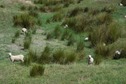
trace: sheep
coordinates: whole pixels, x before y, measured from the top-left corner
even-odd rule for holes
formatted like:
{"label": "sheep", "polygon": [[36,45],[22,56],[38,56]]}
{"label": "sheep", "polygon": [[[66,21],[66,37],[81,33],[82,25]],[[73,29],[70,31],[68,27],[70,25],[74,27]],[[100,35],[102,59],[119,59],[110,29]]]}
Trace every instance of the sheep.
{"label": "sheep", "polygon": [[90,39],[87,37],[86,36],[85,41],[88,41]]}
{"label": "sheep", "polygon": [[27,33],[27,29],[26,28],[22,28],[22,33],[26,34]]}
{"label": "sheep", "polygon": [[106,43],[103,43],[103,46],[106,46]]}
{"label": "sheep", "polygon": [[118,5],[123,6],[123,4],[121,3]]}
{"label": "sheep", "polygon": [[68,27],[67,23],[64,27],[64,28],[68,28]]}
{"label": "sheep", "polygon": [[121,56],[121,51],[117,50],[115,52],[115,56],[114,54],[113,59],[120,59],[121,58],[120,54]]}
{"label": "sheep", "polygon": [[124,17],[126,18],[126,14]]}
{"label": "sheep", "polygon": [[20,54],[21,55],[13,55],[10,53],[8,53],[12,62],[17,61],[25,62],[24,61],[24,55]]}
{"label": "sheep", "polygon": [[89,66],[91,64],[93,64],[94,60],[92,56],[90,55],[88,55],[88,62]]}

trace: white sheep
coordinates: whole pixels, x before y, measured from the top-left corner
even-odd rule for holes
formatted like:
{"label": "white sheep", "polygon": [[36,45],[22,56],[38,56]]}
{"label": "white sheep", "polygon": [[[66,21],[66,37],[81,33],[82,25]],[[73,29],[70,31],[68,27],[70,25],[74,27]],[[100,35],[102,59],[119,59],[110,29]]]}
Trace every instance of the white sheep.
{"label": "white sheep", "polygon": [[67,23],[64,27],[64,28],[68,28],[68,27]]}
{"label": "white sheep", "polygon": [[93,64],[94,60],[92,56],[90,55],[88,55],[88,64]]}
{"label": "white sheep", "polygon": [[123,4],[121,3],[118,5],[123,6]]}
{"label": "white sheep", "polygon": [[24,61],[24,55],[20,54],[21,55],[13,55],[10,53],[8,53],[12,62],[17,61],[25,62]]}
{"label": "white sheep", "polygon": [[126,18],[126,14],[124,17]]}
{"label": "white sheep", "polygon": [[27,33],[27,29],[26,28],[22,28],[22,31],[25,35]]}
{"label": "white sheep", "polygon": [[106,43],[103,43],[103,46],[106,46]]}
{"label": "white sheep", "polygon": [[88,41],[90,39],[87,37],[86,36],[85,41]]}
{"label": "white sheep", "polygon": [[116,54],[120,55],[121,53],[121,51],[117,50],[116,49],[115,54]]}

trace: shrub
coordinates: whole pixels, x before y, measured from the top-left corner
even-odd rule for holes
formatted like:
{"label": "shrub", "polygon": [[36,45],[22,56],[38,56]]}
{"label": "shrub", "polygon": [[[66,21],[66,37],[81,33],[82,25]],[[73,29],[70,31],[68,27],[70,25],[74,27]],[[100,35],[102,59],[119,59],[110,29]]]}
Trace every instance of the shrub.
{"label": "shrub", "polygon": [[32,29],[32,34],[36,34],[37,29],[35,28]]}
{"label": "shrub", "polygon": [[20,9],[23,11],[28,9],[27,8],[27,7],[23,5],[23,7],[22,5]]}
{"label": "shrub", "polygon": [[75,8],[69,11],[68,13],[68,17],[73,17],[80,13],[82,10],[83,12],[83,8],[75,7]]}
{"label": "shrub", "polygon": [[38,61],[38,57],[36,51],[30,50],[29,49],[28,55],[29,59],[33,62],[37,62]]}
{"label": "shrub", "polygon": [[12,43],[15,43],[16,39],[14,36],[12,39]]}
{"label": "shrub", "polygon": [[53,33],[54,37],[55,39],[56,37],[56,39],[60,37],[62,33],[61,29],[59,25],[57,25],[54,30],[53,32],[54,34]]}
{"label": "shrub", "polygon": [[4,5],[0,5],[0,8],[5,8],[5,6]]}
{"label": "shrub", "polygon": [[95,48],[95,52],[97,55],[101,55],[105,57],[108,57],[109,51],[109,49],[106,45],[105,47],[102,43],[98,43],[100,44],[97,44]]}
{"label": "shrub", "polygon": [[64,3],[64,6],[62,7],[69,7],[70,4],[68,3]]}
{"label": "shrub", "polygon": [[110,7],[105,7],[101,9],[101,13],[102,12],[112,13],[114,10],[114,8]]}
{"label": "shrub", "polygon": [[74,45],[75,40],[73,36],[73,34],[71,34],[68,39],[67,47],[68,46]]}
{"label": "shrub", "polygon": [[67,29],[65,29],[62,35],[61,40],[68,39],[69,39],[70,35],[70,31]]}
{"label": "shrub", "polygon": [[99,65],[102,61],[102,56],[100,55],[96,55],[94,58],[95,65]]}
{"label": "shrub", "polygon": [[47,63],[50,63],[52,59],[50,55],[51,55],[50,51],[50,47],[46,46],[44,50],[39,58],[39,63],[45,63],[43,64]]}
{"label": "shrub", "polygon": [[82,51],[84,48],[84,44],[83,40],[80,40],[77,44],[77,49],[75,50],[79,51]]}
{"label": "shrub", "polygon": [[30,15],[34,17],[38,18],[38,13],[36,11],[32,10],[29,11],[29,15]]}
{"label": "shrub", "polygon": [[31,60],[29,56],[25,57],[24,61],[24,65],[29,66],[31,64]]}
{"label": "shrub", "polygon": [[55,22],[60,21],[64,18],[63,12],[59,12],[55,14],[54,14],[52,18],[52,21],[57,21]]}
{"label": "shrub", "polygon": [[59,49],[60,50],[56,50],[53,54],[53,62],[57,63],[64,64],[65,60],[65,55],[63,50]]}
{"label": "shrub", "polygon": [[13,37],[18,38],[20,35],[20,30],[18,30],[15,34],[15,36]]}
{"label": "shrub", "polygon": [[48,33],[47,34],[46,39],[48,40],[52,38],[53,38],[53,34],[50,32]]}
{"label": "shrub", "polygon": [[100,24],[98,25],[103,24],[108,24],[112,22],[112,18],[110,14],[105,12],[100,12],[102,13],[97,14],[96,19],[97,17],[97,24]]}
{"label": "shrub", "polygon": [[116,41],[121,35],[121,31],[119,26],[118,23],[114,22],[112,22],[108,27],[108,29],[106,33],[106,39],[107,43],[112,43]]}
{"label": "shrub", "polygon": [[27,28],[29,28],[35,25],[36,23],[36,21],[34,17],[26,13],[23,14],[14,16],[13,19],[14,24],[15,26],[19,26]]}
{"label": "shrub", "polygon": [[83,50],[79,52],[77,52],[77,60],[79,61],[83,60],[85,55],[84,56],[84,51]]}
{"label": "shrub", "polygon": [[71,52],[73,51],[66,53],[65,56],[65,64],[71,63],[75,61],[76,60],[76,56],[75,52]]}
{"label": "shrub", "polygon": [[29,48],[31,44],[32,38],[30,34],[28,33],[27,33],[25,38],[24,41],[24,49],[29,49]]}
{"label": "shrub", "polygon": [[30,71],[30,76],[33,77],[38,76],[42,76],[44,73],[45,67],[42,65],[34,65]]}

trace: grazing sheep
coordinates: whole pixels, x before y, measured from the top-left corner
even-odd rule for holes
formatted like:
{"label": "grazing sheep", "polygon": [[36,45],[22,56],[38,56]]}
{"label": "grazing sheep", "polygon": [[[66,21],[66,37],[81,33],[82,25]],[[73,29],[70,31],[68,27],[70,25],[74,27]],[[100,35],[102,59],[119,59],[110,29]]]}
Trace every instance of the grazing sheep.
{"label": "grazing sheep", "polygon": [[105,42],[104,44],[103,42],[103,46],[106,46]]}
{"label": "grazing sheep", "polygon": [[67,23],[64,27],[64,28],[68,28],[68,27]]}
{"label": "grazing sheep", "polygon": [[123,6],[123,4],[121,3],[118,5]]}
{"label": "grazing sheep", "polygon": [[87,37],[86,36],[85,41],[88,41],[90,39]]}
{"label": "grazing sheep", "polygon": [[124,17],[126,18],[126,14]]}
{"label": "grazing sheep", "polygon": [[25,62],[24,61],[24,56],[22,54],[18,55],[13,55],[10,53],[8,53],[12,62],[17,61]]}
{"label": "grazing sheep", "polygon": [[120,59],[121,58],[120,54],[121,56],[121,51],[117,50],[116,49],[115,54],[113,58],[114,59]]}
{"label": "grazing sheep", "polygon": [[22,31],[25,35],[27,33],[27,29],[26,28],[22,28]]}
{"label": "grazing sheep", "polygon": [[88,65],[93,64],[94,60],[91,55],[88,55],[88,64],[90,64]]}

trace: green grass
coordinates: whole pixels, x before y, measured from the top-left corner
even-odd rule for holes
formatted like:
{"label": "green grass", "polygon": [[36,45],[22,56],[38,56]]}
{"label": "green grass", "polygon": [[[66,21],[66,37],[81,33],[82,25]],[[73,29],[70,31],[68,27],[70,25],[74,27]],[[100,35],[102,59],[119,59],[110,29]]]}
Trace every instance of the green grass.
{"label": "green grass", "polygon": [[[35,63],[30,63],[32,64],[28,66],[24,66],[18,62],[12,63],[9,59],[8,53],[12,51],[12,54],[22,54],[27,57],[28,50],[20,50],[23,46],[23,40],[25,37],[24,35],[20,35],[20,37],[13,43],[11,42],[14,35],[16,31],[21,29],[21,28],[13,26],[13,16],[24,13],[24,11],[20,11],[20,7],[23,5],[20,3],[14,2],[17,0],[13,0],[13,4],[11,0],[0,0],[0,6],[1,4],[6,7],[4,8],[0,8],[0,84],[125,84],[126,82],[125,78],[126,70],[125,65],[126,67],[126,59],[115,60],[111,60],[111,58],[107,59],[102,59],[102,62],[98,65],[88,65],[87,62],[87,57],[90,53],[94,58],[95,56],[95,49],[94,47],[87,47],[91,45],[90,41],[86,42],[84,42],[84,58],[74,63],[63,65],[53,63],[51,64],[45,64],[45,70],[43,76],[34,78],[30,77],[29,74],[30,70],[34,64]],[[77,42],[80,41],[80,36],[82,41],[84,41],[84,37],[88,36],[89,32],[85,32],[80,34],[73,31],[70,32],[72,33],[75,40],[75,44],[70,46],[67,46],[67,40],[61,41],[57,39],[46,40],[46,36],[41,34],[42,32],[47,33],[45,32],[53,31],[57,25],[61,25],[62,22],[55,22],[47,23],[46,25],[46,20],[50,18],[55,14],[53,13],[46,13],[38,12],[39,14],[39,18],[42,23],[42,25],[38,27],[35,34],[32,35],[32,42],[30,48],[36,50],[38,55],[43,51],[45,46],[48,45],[51,47],[51,51],[55,51],[55,49],[61,48],[65,50],[67,49],[71,49],[76,50]],[[118,6],[118,4],[120,0],[105,0],[101,1],[97,0],[83,0],[81,3],[77,4],[70,4],[68,8],[67,7],[62,10],[66,12],[74,7],[89,7],[101,9],[103,7],[107,6],[111,6],[115,8],[116,9],[112,15],[112,18],[114,18],[118,24],[123,25],[119,28],[124,32],[121,33],[121,37],[113,43],[106,46],[110,48],[110,55],[113,55],[114,51],[117,49],[123,48],[124,47],[126,43],[125,38],[126,40],[126,33],[125,24],[126,22],[124,16],[126,12],[125,7],[122,7]]]}

